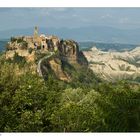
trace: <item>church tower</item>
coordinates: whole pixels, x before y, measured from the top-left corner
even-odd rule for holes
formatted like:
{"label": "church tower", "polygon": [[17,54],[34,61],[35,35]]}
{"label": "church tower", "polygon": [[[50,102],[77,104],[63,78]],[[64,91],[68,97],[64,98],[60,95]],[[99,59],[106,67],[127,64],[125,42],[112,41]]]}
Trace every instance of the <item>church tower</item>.
{"label": "church tower", "polygon": [[38,27],[36,25],[34,29],[33,42],[36,43],[39,47],[40,45],[41,41],[41,37],[40,39],[38,32]]}
{"label": "church tower", "polygon": [[34,38],[37,38],[38,36],[38,28],[39,27],[35,26],[34,31]]}

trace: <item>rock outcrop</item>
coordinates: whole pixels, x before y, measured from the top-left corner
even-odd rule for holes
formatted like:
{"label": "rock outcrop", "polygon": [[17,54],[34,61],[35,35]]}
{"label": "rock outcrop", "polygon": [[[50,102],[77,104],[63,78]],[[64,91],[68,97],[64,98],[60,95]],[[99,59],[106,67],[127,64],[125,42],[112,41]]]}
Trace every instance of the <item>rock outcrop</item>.
{"label": "rock outcrop", "polygon": [[79,51],[79,47],[77,43],[75,41],[71,40],[61,40],[58,48],[60,53],[60,56],[62,60],[67,61],[71,63],[79,62],[78,61]]}
{"label": "rock outcrop", "polygon": [[[65,72],[63,68],[62,63],[69,63],[69,65],[86,65],[87,67],[87,61],[82,52],[79,51],[79,48],[78,43],[72,40],[60,40],[58,37],[54,36],[51,35],[51,36],[40,35],[40,37],[36,32],[33,36],[13,37],[6,47],[6,59],[13,59],[15,55],[15,54],[21,56],[25,58],[27,62],[33,62],[33,64],[36,64],[37,71],[39,74],[39,75],[44,77],[50,73],[52,71],[57,78],[61,80],[69,82],[71,79],[70,75],[66,72]],[[37,62],[38,64],[35,63]]]}

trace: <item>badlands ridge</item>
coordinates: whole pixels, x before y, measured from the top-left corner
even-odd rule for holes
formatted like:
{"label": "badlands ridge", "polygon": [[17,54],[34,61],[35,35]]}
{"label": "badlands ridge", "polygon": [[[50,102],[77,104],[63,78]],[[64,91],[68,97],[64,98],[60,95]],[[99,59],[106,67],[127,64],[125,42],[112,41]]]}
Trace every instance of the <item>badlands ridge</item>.
{"label": "badlands ridge", "polygon": [[87,51],[83,51],[83,52],[89,63],[89,66],[93,71],[95,73],[100,77],[103,79],[110,81],[113,81],[125,79],[130,79],[134,80],[140,76],[140,47],[135,47],[137,48],[127,51],[120,52],[114,51],[104,51],[100,50],[95,47],[94,47]]}

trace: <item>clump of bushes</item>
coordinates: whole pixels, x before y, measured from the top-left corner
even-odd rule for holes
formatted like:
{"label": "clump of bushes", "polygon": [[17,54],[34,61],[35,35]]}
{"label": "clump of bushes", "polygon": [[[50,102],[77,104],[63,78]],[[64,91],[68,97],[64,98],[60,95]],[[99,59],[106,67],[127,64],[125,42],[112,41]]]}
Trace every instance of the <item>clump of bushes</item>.
{"label": "clump of bushes", "polygon": [[11,37],[11,39],[10,39],[12,43],[17,41],[17,43],[19,43],[23,42],[23,37],[15,38],[17,37]]}
{"label": "clump of bushes", "polygon": [[32,48],[28,48],[29,55],[30,54],[31,54],[33,50]]}
{"label": "clump of bushes", "polygon": [[18,38],[17,41],[17,43],[22,43],[23,42],[23,38]]}
{"label": "clump of bushes", "polygon": [[12,43],[18,40],[16,39],[18,38],[12,37],[10,38],[12,39],[10,39]]}
{"label": "clump of bushes", "polygon": [[26,61],[25,57],[17,55],[19,54],[17,53],[16,52],[13,58],[13,62],[19,64],[21,67],[25,65],[24,64],[26,63]]}
{"label": "clump of bushes", "polygon": [[[16,37],[11,37],[11,43],[17,42],[17,44],[20,44],[20,48],[23,49],[27,49],[28,45],[28,43],[27,42],[23,40],[23,37],[15,38]],[[8,44],[7,44],[6,48],[9,50],[10,50],[10,48]]]}
{"label": "clump of bushes", "polygon": [[19,44],[21,44],[21,49],[27,49],[28,45],[29,44],[25,41],[23,41]]}

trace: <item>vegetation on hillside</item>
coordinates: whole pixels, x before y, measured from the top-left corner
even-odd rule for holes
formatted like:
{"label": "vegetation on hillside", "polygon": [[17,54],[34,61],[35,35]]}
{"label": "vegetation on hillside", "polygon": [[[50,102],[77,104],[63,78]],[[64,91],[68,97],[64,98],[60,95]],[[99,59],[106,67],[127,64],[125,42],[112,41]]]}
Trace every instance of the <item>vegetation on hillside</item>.
{"label": "vegetation on hillside", "polygon": [[37,75],[32,73],[30,69],[25,73],[18,75],[16,69],[19,65],[24,64],[19,68],[26,67],[31,67],[25,63],[24,58],[18,58],[18,56],[15,56],[13,61],[6,61],[2,54],[0,57],[0,132],[140,132],[140,88],[139,84],[135,84],[124,81],[122,81],[115,83],[109,83],[101,81],[89,70],[82,68],[81,69],[76,66],[72,67],[65,63],[63,63],[63,68],[72,75],[73,79],[72,82],[68,83],[55,79],[52,75],[48,75],[48,77],[46,81]]}

